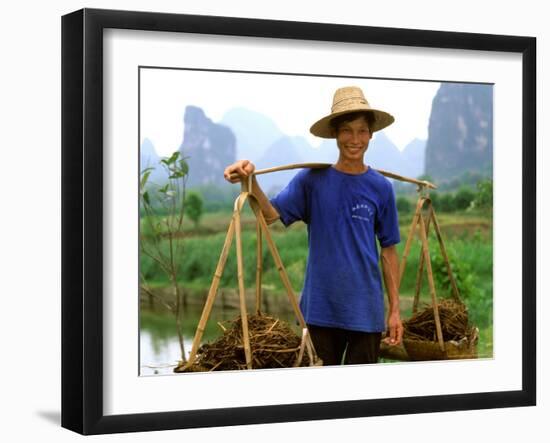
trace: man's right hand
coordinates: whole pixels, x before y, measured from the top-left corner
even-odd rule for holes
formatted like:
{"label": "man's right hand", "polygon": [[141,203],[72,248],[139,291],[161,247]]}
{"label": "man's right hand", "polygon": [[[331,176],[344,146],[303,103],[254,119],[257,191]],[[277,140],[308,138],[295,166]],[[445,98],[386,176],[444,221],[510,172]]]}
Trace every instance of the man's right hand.
{"label": "man's right hand", "polygon": [[[253,178],[252,183],[252,188],[250,191],[258,203],[267,223],[270,224],[281,217],[275,208],[271,204],[269,200],[260,187],[257,181]],[[224,178],[231,183],[237,183],[241,181],[241,179],[248,177],[255,171],[255,165],[248,160],[240,160],[225,168],[224,173]]]}
{"label": "man's right hand", "polygon": [[[255,168],[254,164],[247,160],[240,160],[225,168],[224,173],[224,178],[228,181],[232,183],[237,183],[241,181],[241,178],[247,177],[254,172]],[[233,178],[231,176],[237,173],[237,176]]]}

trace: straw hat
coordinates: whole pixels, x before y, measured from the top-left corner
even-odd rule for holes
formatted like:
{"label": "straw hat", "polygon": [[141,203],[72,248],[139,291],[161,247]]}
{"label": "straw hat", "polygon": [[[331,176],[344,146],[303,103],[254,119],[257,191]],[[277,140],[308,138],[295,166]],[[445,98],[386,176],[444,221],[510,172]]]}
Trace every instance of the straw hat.
{"label": "straw hat", "polygon": [[334,94],[333,102],[331,110],[331,114],[319,120],[311,126],[310,131],[313,135],[324,138],[335,138],[332,132],[330,121],[336,117],[345,114],[360,111],[370,111],[374,116],[374,122],[371,126],[371,131],[374,132],[382,129],[393,123],[395,119],[392,115],[383,111],[371,108],[362,91],[359,87],[353,86],[338,88]]}

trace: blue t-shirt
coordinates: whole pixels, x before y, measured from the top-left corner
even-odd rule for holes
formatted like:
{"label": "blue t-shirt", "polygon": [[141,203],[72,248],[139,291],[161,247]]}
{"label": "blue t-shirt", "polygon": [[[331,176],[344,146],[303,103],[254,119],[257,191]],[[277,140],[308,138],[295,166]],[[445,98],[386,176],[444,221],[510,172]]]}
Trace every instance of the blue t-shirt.
{"label": "blue t-shirt", "polygon": [[334,327],[365,332],[383,332],[385,328],[383,292],[376,237],[381,247],[387,247],[400,242],[400,237],[395,197],[391,183],[381,174],[369,167],[367,171],[357,175],[340,172],[333,167],[322,169],[305,169],[299,172],[271,202],[277,210],[284,225],[288,226],[298,220],[305,221],[308,231],[309,253],[303,290],[300,301],[300,307],[307,323],[320,326]]}

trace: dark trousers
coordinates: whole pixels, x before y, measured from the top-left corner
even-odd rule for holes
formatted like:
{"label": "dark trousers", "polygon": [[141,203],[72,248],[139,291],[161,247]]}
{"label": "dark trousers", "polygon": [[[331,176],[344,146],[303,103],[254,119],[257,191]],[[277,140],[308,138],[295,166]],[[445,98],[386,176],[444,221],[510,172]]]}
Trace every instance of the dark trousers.
{"label": "dark trousers", "polygon": [[317,355],[323,360],[323,366],[346,364],[362,364],[377,363],[379,358],[381,333],[373,333],[347,330],[338,328],[327,327],[323,327],[307,324]]}

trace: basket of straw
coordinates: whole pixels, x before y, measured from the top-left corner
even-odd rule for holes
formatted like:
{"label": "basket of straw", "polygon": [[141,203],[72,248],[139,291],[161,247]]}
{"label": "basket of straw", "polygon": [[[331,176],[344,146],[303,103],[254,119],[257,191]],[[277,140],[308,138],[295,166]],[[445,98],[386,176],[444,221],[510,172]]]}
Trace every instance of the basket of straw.
{"label": "basket of straw", "polygon": [[437,337],[433,306],[428,306],[424,309],[413,314],[410,319],[404,322],[404,328],[403,345],[410,359],[416,361],[477,358],[477,346],[479,331],[477,327],[469,325],[467,308],[464,304],[449,300],[443,300],[438,305],[439,316],[444,343],[444,351],[440,347]]}
{"label": "basket of straw", "polygon": [[[301,366],[320,365],[320,361],[310,361],[309,353],[300,352],[302,339],[298,336],[286,322],[266,315],[253,315],[248,317],[248,327],[252,352],[252,369],[283,368]],[[223,330],[223,335],[211,343],[205,343],[198,349],[196,361],[189,367],[182,365],[176,368],[174,372],[198,372],[232,370],[242,370],[247,368],[243,341],[241,317],[228,322],[227,327],[220,324]]]}

